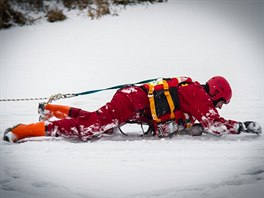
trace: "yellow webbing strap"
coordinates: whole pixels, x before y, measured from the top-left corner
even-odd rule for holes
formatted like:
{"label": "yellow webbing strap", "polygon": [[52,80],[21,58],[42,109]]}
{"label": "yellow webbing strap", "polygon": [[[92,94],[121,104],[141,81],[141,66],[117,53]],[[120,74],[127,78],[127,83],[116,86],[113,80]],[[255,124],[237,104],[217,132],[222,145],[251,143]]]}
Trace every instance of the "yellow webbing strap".
{"label": "yellow webbing strap", "polygon": [[[150,108],[153,119],[154,120],[157,122],[161,122],[161,119],[157,116],[155,103],[154,96],[153,92],[154,92],[155,85],[149,83],[149,88],[148,95],[150,103]],[[172,99],[171,95],[169,91],[169,86],[166,80],[162,80],[163,84],[164,93],[168,102],[170,109],[170,119],[174,119],[175,117],[174,111],[175,107],[175,106]]]}
{"label": "yellow webbing strap", "polygon": [[175,118],[174,110],[175,108],[171,95],[169,91],[169,86],[166,80],[163,80],[163,83],[164,93],[167,99],[170,109],[171,115],[170,113],[170,118],[173,119]]}
{"label": "yellow webbing strap", "polygon": [[154,120],[157,122],[161,122],[161,121],[158,117],[156,113],[155,103],[154,99],[154,95],[153,94],[155,85],[151,84],[149,84],[149,88],[148,95],[150,103],[150,108],[153,119]]}

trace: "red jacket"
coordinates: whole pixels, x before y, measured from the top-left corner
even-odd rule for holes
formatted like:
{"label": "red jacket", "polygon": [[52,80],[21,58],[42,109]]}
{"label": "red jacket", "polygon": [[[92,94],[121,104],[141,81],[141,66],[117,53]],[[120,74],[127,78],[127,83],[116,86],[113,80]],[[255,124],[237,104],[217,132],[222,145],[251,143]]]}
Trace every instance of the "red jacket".
{"label": "red jacket", "polygon": [[221,117],[218,112],[214,106],[212,101],[210,97],[206,92],[204,88],[201,84],[197,82],[193,82],[191,78],[182,77],[178,79],[184,79],[183,82],[187,81],[189,85],[185,86],[177,86],[180,108],[177,112],[175,120],[177,124],[182,124],[178,122],[179,116],[183,119],[186,128],[186,120],[187,118],[190,125],[194,124],[195,120],[197,120],[201,123],[205,130],[211,133],[220,134],[227,133],[231,133],[235,134],[238,133],[238,122],[231,120],[227,120]]}
{"label": "red jacket", "polygon": [[197,82],[192,83],[187,86],[182,86],[178,88],[178,90],[180,101],[180,107],[181,111],[185,112],[191,115],[200,122],[206,131],[213,133],[221,134],[226,133],[238,133],[238,122],[231,120],[227,120],[221,117],[211,101],[210,96],[206,92],[204,88]]}

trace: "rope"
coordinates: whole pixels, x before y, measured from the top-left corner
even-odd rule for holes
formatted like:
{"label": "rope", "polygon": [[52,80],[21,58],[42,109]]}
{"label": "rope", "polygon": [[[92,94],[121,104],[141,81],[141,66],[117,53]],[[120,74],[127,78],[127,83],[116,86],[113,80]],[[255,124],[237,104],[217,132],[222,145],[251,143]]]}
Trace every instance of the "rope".
{"label": "rope", "polygon": [[49,99],[47,103],[51,103],[51,102],[56,100],[69,98],[77,96],[77,94],[54,94],[56,95],[52,95]]}
{"label": "rope", "polygon": [[31,98],[17,99],[0,99],[1,102],[18,101],[26,101],[41,100],[46,100],[50,98],[45,98],[47,97],[43,98]]}
{"label": "rope", "polygon": [[115,89],[119,89],[124,87],[127,86],[131,85],[144,84],[155,80],[157,79],[151,79],[142,81],[132,84],[124,84],[110,87],[101,89],[91,90],[83,92],[78,93],[66,94],[57,94],[53,95],[48,98],[47,97],[37,98],[33,98],[15,99],[0,99],[0,102],[20,101],[25,101],[42,100],[48,100],[47,104],[48,103],[52,103],[51,102],[56,100],[69,98],[74,97],[81,95],[85,95],[92,94],[98,92]]}
{"label": "rope", "polygon": [[83,92],[77,94],[77,96],[80,95],[84,95],[91,94],[102,91],[110,90],[114,89],[118,89],[122,88],[126,86],[133,85],[142,84],[149,83],[149,82],[157,80],[157,78],[153,79],[150,79],[141,81],[136,83],[130,84],[126,84],[118,85],[111,87],[101,89],[91,90]]}
{"label": "rope", "polygon": [[31,98],[15,99],[0,99],[1,102],[5,102],[16,101],[14,102],[21,101],[27,101],[42,100],[48,100],[48,103],[52,103],[51,102],[56,100],[68,98],[73,97],[78,95],[75,94],[57,94],[53,95],[48,98],[49,97],[35,98]]}

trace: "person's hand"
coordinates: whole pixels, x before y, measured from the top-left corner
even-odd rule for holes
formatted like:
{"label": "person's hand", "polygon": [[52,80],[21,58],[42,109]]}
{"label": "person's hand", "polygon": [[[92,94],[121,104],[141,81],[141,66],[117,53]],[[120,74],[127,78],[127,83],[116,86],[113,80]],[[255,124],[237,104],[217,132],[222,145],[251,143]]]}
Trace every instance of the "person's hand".
{"label": "person's hand", "polygon": [[189,135],[194,136],[201,136],[203,132],[205,132],[204,128],[203,127],[200,123],[195,123],[192,127],[187,130]]}
{"label": "person's hand", "polygon": [[178,129],[178,125],[174,122],[176,121],[168,121],[170,122],[163,123],[159,123],[158,126],[158,137],[171,137]]}
{"label": "person's hand", "polygon": [[262,133],[262,129],[260,125],[256,122],[252,121],[248,121],[244,122],[239,122],[239,127],[238,131],[240,132],[249,133],[253,133],[258,134],[258,135]]}

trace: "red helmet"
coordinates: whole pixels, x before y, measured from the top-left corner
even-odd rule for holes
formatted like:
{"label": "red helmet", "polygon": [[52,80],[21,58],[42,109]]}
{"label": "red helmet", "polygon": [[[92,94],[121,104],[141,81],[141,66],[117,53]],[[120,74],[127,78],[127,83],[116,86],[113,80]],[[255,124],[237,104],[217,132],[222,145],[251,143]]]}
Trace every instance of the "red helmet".
{"label": "red helmet", "polygon": [[208,92],[208,93],[211,97],[213,101],[218,101],[223,99],[227,105],[227,103],[229,103],[232,96],[232,90],[229,83],[228,82],[224,77],[220,76],[215,76],[208,80],[206,84],[207,84],[209,89]]}

